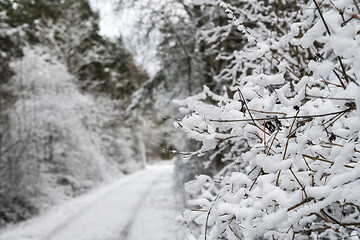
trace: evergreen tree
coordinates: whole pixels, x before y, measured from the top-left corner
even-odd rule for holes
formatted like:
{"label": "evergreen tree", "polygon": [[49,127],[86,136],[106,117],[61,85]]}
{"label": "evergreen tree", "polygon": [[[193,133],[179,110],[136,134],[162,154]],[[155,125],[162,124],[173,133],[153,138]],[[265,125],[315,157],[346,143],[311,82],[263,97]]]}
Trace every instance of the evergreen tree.
{"label": "evergreen tree", "polygon": [[[56,0],[52,1],[42,0],[31,1],[25,0],[18,0],[14,1],[1,1],[0,6],[6,17],[4,22],[13,28],[20,28],[25,34],[23,41],[32,44],[45,44],[55,52],[69,68],[70,72],[78,76],[81,81],[81,86],[86,89],[111,93],[112,97],[126,99],[141,83],[147,79],[146,73],[135,66],[133,59],[130,55],[124,48],[120,38],[115,42],[109,40],[104,37],[99,35],[99,16],[91,8],[87,0]],[[137,80],[135,82],[130,79],[136,76]]]}

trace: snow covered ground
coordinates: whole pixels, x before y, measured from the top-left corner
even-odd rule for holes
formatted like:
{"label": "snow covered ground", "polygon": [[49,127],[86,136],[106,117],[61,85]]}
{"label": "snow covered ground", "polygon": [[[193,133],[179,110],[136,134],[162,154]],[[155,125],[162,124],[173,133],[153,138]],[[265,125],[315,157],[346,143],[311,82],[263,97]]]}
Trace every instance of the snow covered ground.
{"label": "snow covered ground", "polygon": [[58,206],[50,210],[42,215],[17,225],[11,226],[0,232],[0,240],[121,240],[138,240],[142,239],[153,240],[172,239],[170,240],[184,239],[184,227],[177,220],[181,211],[181,201],[176,196],[173,178],[173,165],[170,163],[161,163],[148,167],[147,169],[122,178],[114,183],[99,189],[93,191],[85,195]]}

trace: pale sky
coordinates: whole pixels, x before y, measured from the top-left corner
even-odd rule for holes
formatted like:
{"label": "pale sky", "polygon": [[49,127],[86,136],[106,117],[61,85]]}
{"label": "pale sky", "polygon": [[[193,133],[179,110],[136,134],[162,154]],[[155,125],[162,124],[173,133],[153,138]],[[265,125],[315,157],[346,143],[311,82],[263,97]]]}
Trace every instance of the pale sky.
{"label": "pale sky", "polygon": [[101,34],[111,38],[115,37],[119,37],[120,35],[124,35],[124,32],[125,28],[122,23],[123,19],[116,14],[113,9],[116,4],[116,0],[90,0],[91,5],[94,9],[99,11],[100,15],[100,30]]}
{"label": "pale sky", "polygon": [[101,34],[110,38],[122,37],[126,48],[133,54],[136,62],[140,66],[147,70],[150,75],[151,76],[155,75],[159,68],[159,64],[155,57],[156,53],[156,45],[158,41],[153,39],[145,44],[140,45],[136,42],[134,36],[138,30],[135,25],[136,19],[140,16],[138,10],[133,9],[129,9],[118,11],[114,11],[116,4],[117,0],[90,0],[91,5],[94,9],[99,11],[100,15],[100,32]]}

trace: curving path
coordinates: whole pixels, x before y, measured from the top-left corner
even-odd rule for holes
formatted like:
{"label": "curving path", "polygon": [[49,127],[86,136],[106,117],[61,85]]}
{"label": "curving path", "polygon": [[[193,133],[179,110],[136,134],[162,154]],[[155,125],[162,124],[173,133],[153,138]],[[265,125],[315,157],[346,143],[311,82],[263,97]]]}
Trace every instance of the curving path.
{"label": "curving path", "polygon": [[70,201],[49,211],[45,214],[23,223],[8,228],[0,233],[0,240],[141,240],[179,240],[185,239],[180,225],[176,220],[181,210],[180,201],[177,201],[173,182],[173,165],[169,164],[159,164],[157,165],[148,167],[147,169],[125,177],[110,185]]}

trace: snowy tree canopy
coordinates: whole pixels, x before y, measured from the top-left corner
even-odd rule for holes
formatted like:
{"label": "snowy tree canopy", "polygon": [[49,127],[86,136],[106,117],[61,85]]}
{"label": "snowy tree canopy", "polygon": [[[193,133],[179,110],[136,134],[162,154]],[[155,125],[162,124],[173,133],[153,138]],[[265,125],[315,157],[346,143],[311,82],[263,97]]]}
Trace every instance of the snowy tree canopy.
{"label": "snowy tree canopy", "polygon": [[124,110],[131,95],[147,78],[146,73],[136,66],[131,56],[124,47],[120,38],[112,41],[99,34],[98,15],[91,9],[87,0],[41,0],[37,1],[21,0],[0,0],[0,167],[0,227],[10,222],[16,222],[27,219],[39,211],[64,199],[78,195],[101,183],[143,167],[146,155],[143,140],[139,138],[137,133],[142,126],[126,122]]}

